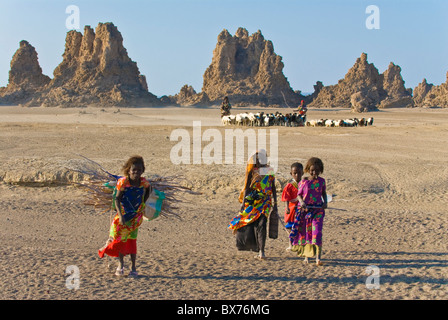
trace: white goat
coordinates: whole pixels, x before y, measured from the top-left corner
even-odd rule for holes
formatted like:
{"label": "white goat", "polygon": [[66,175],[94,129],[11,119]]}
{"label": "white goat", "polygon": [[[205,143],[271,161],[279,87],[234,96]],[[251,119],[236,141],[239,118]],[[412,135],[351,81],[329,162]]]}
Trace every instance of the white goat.
{"label": "white goat", "polygon": [[241,125],[246,125],[247,121],[248,115],[247,113],[240,113],[242,114],[237,114],[235,119],[235,123],[238,125],[243,126]]}
{"label": "white goat", "polygon": [[229,116],[223,116],[221,119],[222,125],[227,126],[225,125],[229,125],[231,124],[231,120]]}
{"label": "white goat", "polygon": [[335,125],[334,126],[334,121],[332,120],[326,120],[325,122],[325,126],[328,127],[334,127]]}

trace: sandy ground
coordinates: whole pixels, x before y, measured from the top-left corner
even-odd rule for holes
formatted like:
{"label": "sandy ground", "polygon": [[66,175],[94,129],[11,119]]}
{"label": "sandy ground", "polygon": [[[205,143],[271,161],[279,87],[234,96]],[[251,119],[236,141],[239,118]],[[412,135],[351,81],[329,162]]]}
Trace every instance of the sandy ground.
{"label": "sandy ground", "polygon": [[[185,129],[193,138],[192,121],[201,121],[203,134],[208,128],[217,129],[224,139],[226,129],[236,129],[221,126],[218,108],[202,108],[101,109],[76,109],[0,107],[0,218],[1,228],[0,299],[29,300],[115,299],[214,300],[242,299],[283,300],[320,299],[337,300],[448,299],[447,209],[448,199],[448,109],[396,109],[364,114],[375,118],[374,126],[353,128],[297,128],[275,127],[264,129],[269,134],[278,132],[278,181],[288,180],[290,163],[296,161],[304,162],[313,155],[324,160],[328,192],[334,198],[329,207],[343,210],[328,209],[324,223],[323,256],[324,266],[305,265],[292,253],[285,251],[288,241],[286,232],[279,230],[279,239],[267,239],[266,261],[257,261],[252,252],[237,252],[235,240],[227,226],[239,207],[237,196],[243,182],[244,166],[239,164],[173,164],[170,152],[179,142],[169,140],[174,129]],[[141,225],[138,242],[138,278],[114,278],[116,260],[97,257],[97,251],[107,239],[110,215],[102,214],[83,204],[83,190],[62,183],[67,177],[63,169],[78,153],[98,162],[116,174],[129,155],[140,154],[146,159],[147,175],[183,175],[186,184],[203,195],[189,196],[181,211],[182,220],[160,218]],[[347,110],[312,110],[308,111],[308,119],[341,119],[356,116]],[[68,266],[76,266],[80,276],[79,289],[69,289]],[[370,290],[366,284],[374,284],[368,266],[376,266],[379,273],[379,288]],[[282,202],[278,210],[282,215],[285,206]],[[202,141],[203,150],[211,142]]]}

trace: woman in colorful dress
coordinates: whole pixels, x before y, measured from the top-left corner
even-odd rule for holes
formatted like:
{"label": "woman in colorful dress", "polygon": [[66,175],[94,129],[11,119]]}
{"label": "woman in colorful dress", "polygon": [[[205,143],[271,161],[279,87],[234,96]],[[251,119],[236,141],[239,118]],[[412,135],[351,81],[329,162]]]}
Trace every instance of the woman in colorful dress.
{"label": "woman in colorful dress", "polygon": [[145,178],[141,176],[145,170],[144,159],[139,156],[132,156],[125,164],[122,169],[124,176],[118,179],[116,187],[117,191],[115,202],[116,214],[112,222],[110,229],[109,238],[104,247],[99,250],[99,255],[101,258],[106,254],[110,256],[119,258],[119,264],[117,269],[115,275],[120,276],[124,276],[124,255],[131,255],[131,267],[130,276],[137,276],[136,265],[137,244],[136,244],[138,229],[143,221],[143,216],[145,209],[145,204],[151,192],[151,187],[149,183]]}
{"label": "woman in colorful dress", "polygon": [[265,245],[267,233],[267,222],[270,214],[277,214],[277,197],[275,185],[275,178],[274,171],[271,167],[267,165],[267,155],[265,150],[260,150],[250,157],[246,167],[246,175],[243,188],[240,193],[239,201],[242,203],[240,212],[233,218],[228,227],[236,234],[236,245],[238,250],[250,250],[259,252],[256,258],[265,259]]}
{"label": "woman in colorful dress", "polygon": [[327,208],[327,204],[326,183],[325,179],[318,176],[323,173],[324,167],[323,162],[318,158],[313,157],[306,163],[304,171],[311,176],[307,180],[303,180],[299,187],[297,199],[300,203],[300,208],[295,217],[294,223],[291,229],[290,238],[292,246],[292,251],[296,251],[299,257],[305,257],[304,263],[308,263],[308,258],[312,257],[316,257],[316,265],[322,265],[321,259],[322,249],[322,231],[325,214],[325,208]]}

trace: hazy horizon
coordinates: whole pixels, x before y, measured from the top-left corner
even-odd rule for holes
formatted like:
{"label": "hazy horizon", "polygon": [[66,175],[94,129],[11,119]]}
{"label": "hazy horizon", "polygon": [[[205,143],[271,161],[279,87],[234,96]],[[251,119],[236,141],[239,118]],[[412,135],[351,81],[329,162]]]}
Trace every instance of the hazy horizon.
{"label": "hazy horizon", "polygon": [[[285,0],[276,1],[166,0],[141,1],[135,0],[124,2],[115,0],[90,2],[85,0],[19,0],[0,2],[0,25],[2,44],[0,48],[0,88],[7,85],[11,59],[17,49],[21,40],[26,40],[36,48],[43,73],[53,78],[53,71],[61,61],[65,46],[65,36],[69,30],[65,22],[71,13],[66,13],[67,6],[74,5],[79,9],[79,31],[83,33],[84,25],[90,25],[93,29],[101,22],[113,22],[124,37],[123,44],[132,60],[136,62],[141,74],[146,76],[150,92],[158,96],[176,94],[184,84],[191,85],[199,93],[202,89],[203,74],[211,62],[218,35],[225,28],[233,35],[240,26],[247,29],[250,34],[261,31],[265,39],[273,41],[275,53],[281,56],[284,66],[283,71],[293,90],[311,93],[316,82],[321,80],[325,86],[336,84],[343,77],[363,52],[367,53],[369,63],[373,63],[382,74],[391,62],[401,66],[405,87],[414,89],[424,78],[436,85],[445,82],[448,69],[448,22],[445,17],[448,7],[448,2],[441,0],[374,1],[354,0],[291,1]],[[369,29],[366,24],[373,13],[365,13],[370,4],[379,9],[379,29]]]}

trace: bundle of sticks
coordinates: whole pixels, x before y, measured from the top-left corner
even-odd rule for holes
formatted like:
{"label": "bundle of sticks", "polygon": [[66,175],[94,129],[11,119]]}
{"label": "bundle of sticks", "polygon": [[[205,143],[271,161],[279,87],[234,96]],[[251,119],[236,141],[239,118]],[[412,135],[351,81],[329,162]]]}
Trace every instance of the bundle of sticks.
{"label": "bundle of sticks", "polygon": [[[72,171],[77,172],[87,178],[80,182],[72,182],[76,185],[86,189],[86,199],[84,202],[85,205],[91,206],[97,211],[104,213],[111,211],[114,207],[115,187],[117,181],[120,177],[109,172],[96,162],[81,155],[78,155],[84,160],[80,161],[71,161],[67,164],[66,168]],[[160,214],[162,216],[180,218],[179,213],[181,204],[185,202],[185,194],[199,195],[201,193],[193,191],[191,188],[180,185],[183,180],[181,176],[172,176],[164,177],[155,175],[147,179],[153,188],[164,193],[165,197]]]}

